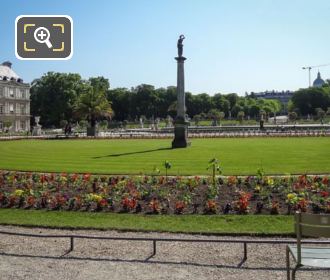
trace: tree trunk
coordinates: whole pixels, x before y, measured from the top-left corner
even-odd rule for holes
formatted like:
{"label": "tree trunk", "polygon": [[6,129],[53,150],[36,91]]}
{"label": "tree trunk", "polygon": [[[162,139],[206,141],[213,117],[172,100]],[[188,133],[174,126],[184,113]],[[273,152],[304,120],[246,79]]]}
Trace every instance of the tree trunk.
{"label": "tree trunk", "polygon": [[96,126],[96,121],[94,117],[93,116],[90,120],[90,125],[91,126],[87,127],[87,136],[93,136],[93,137],[97,135]]}

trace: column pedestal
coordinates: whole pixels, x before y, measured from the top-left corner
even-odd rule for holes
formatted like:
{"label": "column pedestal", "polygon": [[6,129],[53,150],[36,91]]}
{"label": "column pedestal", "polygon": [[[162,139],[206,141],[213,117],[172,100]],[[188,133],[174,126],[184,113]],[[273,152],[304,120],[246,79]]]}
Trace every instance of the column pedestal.
{"label": "column pedestal", "polygon": [[186,121],[185,113],[186,113],[185,101],[185,97],[184,74],[184,62],[187,58],[180,56],[175,58],[177,61],[177,114],[176,118],[174,122],[174,139],[172,142],[172,148],[184,148],[189,146],[188,137],[188,128],[189,122]]}
{"label": "column pedestal", "polygon": [[188,122],[178,120],[174,122],[174,134],[175,136],[173,141],[172,142],[172,148],[184,148],[190,145],[190,144],[188,141]]}

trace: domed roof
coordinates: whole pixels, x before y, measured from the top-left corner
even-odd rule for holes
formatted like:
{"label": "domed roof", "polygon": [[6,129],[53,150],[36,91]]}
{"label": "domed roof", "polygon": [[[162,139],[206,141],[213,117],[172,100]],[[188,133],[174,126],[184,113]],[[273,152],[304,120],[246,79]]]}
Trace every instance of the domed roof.
{"label": "domed roof", "polygon": [[19,76],[11,69],[11,65],[13,65],[8,61],[1,63],[0,66],[0,77],[1,81],[5,76],[8,79],[14,78],[15,80],[19,79]]}
{"label": "domed roof", "polygon": [[325,82],[321,77],[320,71],[319,73],[318,71],[317,77],[314,81],[313,83],[313,87],[322,87],[325,83]]}

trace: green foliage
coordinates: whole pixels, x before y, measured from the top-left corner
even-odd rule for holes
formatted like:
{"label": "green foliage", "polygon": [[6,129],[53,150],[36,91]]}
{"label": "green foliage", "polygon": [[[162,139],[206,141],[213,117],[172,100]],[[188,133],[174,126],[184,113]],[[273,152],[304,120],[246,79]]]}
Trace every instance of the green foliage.
{"label": "green foliage", "polygon": [[239,111],[237,115],[237,119],[238,119],[240,123],[242,123],[244,119],[245,115],[244,111]]}
{"label": "green foliage", "polygon": [[[83,80],[79,74],[49,72],[39,79],[33,81],[31,89],[31,114],[41,116],[41,124],[45,127],[59,127],[61,119],[73,122],[79,121],[86,116],[83,114],[75,114],[76,104],[82,101],[80,96],[90,92],[90,88],[93,88],[95,92],[103,92],[107,100],[111,102],[113,119],[118,122],[125,120],[131,121],[138,120],[140,116],[144,116],[148,119],[165,118],[169,115],[174,118],[176,114],[177,96],[176,91],[176,87],[172,86],[165,88],[156,89],[153,85],[143,84],[130,89],[124,88],[120,88],[110,89],[109,80],[103,77],[92,77],[87,80]],[[230,113],[233,118],[238,118],[238,113],[243,112],[245,116],[249,116],[256,119],[262,109],[269,114],[276,114],[281,108],[280,104],[275,100],[257,99],[252,96],[240,97],[236,93],[224,94],[217,93],[213,97],[205,93],[197,94],[193,94],[186,92],[186,100],[187,114],[193,119],[196,125],[208,115],[216,123],[229,116]]]}
{"label": "green foliage", "polygon": [[[149,119],[152,117],[166,118],[169,113],[173,118],[176,113],[177,100],[176,91],[176,87],[172,87],[155,89],[152,85],[143,84],[132,89],[120,88],[109,90],[107,95],[109,100],[111,100],[113,109],[115,113],[114,119],[118,121],[126,120],[132,120],[139,116],[144,115]],[[234,93],[228,94],[222,94],[218,93],[212,96],[205,93],[197,94],[192,94],[186,91],[186,101],[187,113],[194,121],[196,125],[206,117],[218,122],[229,116],[229,112],[236,119],[238,112],[243,111],[245,115],[254,118],[258,117],[260,110],[263,110],[270,114],[274,115],[281,110],[281,104],[275,100],[253,98],[249,96],[245,97],[241,97]]]}
{"label": "green foliage", "polygon": [[326,112],[321,108],[316,108],[315,110],[317,118],[318,119],[322,121],[320,122],[322,122],[326,115]]}
{"label": "green foliage", "polygon": [[165,160],[164,164],[165,170],[165,176],[167,179],[168,170],[171,169],[172,165],[168,160]]}
{"label": "green foliage", "polygon": [[9,128],[12,126],[12,122],[7,120],[5,122],[4,120],[3,126],[8,129]]}
{"label": "green foliage", "polygon": [[97,120],[104,118],[111,118],[113,113],[110,102],[108,101],[104,92],[101,87],[97,87],[89,86],[84,93],[80,95],[75,105],[74,110],[79,117],[87,119],[90,123],[90,127],[95,127]]}
{"label": "green foliage", "polygon": [[330,86],[326,86],[321,88],[313,88],[301,89],[295,92],[292,98],[293,109],[296,109],[301,115],[306,116],[307,114],[312,115],[317,114],[316,108],[321,108],[325,112],[330,105]]}
{"label": "green foliage", "polygon": [[257,171],[257,178],[261,180],[262,180],[265,174],[264,170],[261,166],[261,168],[258,168]]}
{"label": "green foliage", "polygon": [[101,90],[108,90],[109,86],[108,80],[102,77],[91,78],[87,81],[83,80],[79,74],[67,73],[49,72],[40,78],[33,81],[31,87],[31,114],[35,116],[40,116],[43,127],[60,127],[63,120],[69,121],[73,120],[76,121],[80,120],[80,116],[74,114],[74,107],[81,95],[85,93],[92,86]]}
{"label": "green foliage", "polygon": [[215,158],[213,158],[209,161],[208,165],[207,170],[212,169],[212,180],[213,186],[215,189],[216,185],[216,173],[221,174],[221,169],[219,164],[219,160]]}
{"label": "green foliage", "polygon": [[5,225],[18,225],[52,227],[73,229],[83,229],[85,228],[127,230],[149,231],[172,232],[201,233],[222,233],[231,234],[235,233],[256,235],[275,234],[293,234],[293,217],[288,215],[283,216],[257,215],[236,216],[208,215],[141,215],[106,213],[97,213],[66,211],[53,211],[10,209],[0,209],[0,224]]}
{"label": "green foliage", "polygon": [[289,112],[288,116],[290,121],[295,121],[296,120],[298,115],[297,114],[296,112]]}

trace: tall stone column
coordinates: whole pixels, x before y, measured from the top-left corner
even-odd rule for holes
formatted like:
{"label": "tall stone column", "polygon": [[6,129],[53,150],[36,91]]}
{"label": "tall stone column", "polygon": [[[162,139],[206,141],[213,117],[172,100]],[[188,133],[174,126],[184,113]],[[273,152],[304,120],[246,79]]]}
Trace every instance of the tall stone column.
{"label": "tall stone column", "polygon": [[177,61],[177,115],[174,121],[174,139],[172,142],[172,148],[186,148],[189,144],[187,139],[188,137],[188,123],[186,119],[185,94],[184,71],[184,62],[186,58],[182,56],[179,56],[175,58]]}

